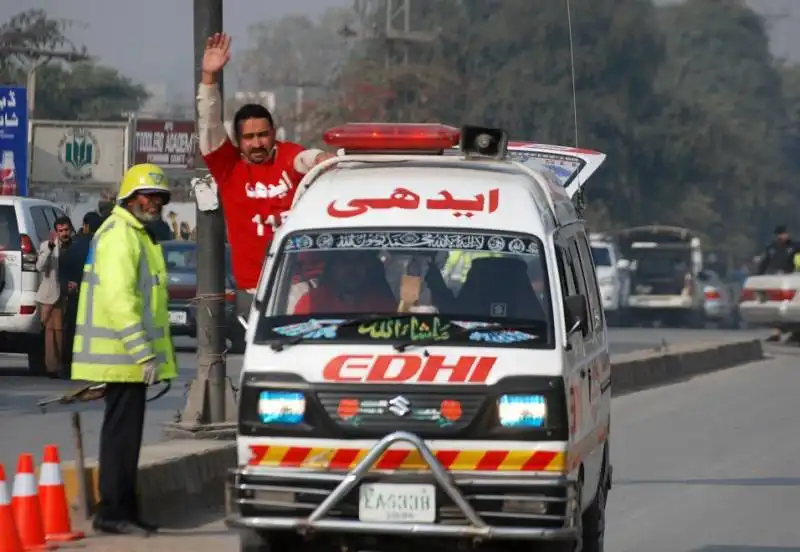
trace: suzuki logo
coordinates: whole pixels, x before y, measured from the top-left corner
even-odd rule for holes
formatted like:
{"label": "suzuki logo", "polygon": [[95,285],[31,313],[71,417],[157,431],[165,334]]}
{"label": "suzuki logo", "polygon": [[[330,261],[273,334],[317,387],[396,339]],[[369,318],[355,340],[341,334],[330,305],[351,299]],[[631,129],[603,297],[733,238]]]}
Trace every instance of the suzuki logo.
{"label": "suzuki logo", "polygon": [[398,396],[388,401],[389,407],[388,411],[397,416],[401,417],[407,415],[411,410],[410,408],[411,404],[406,398],[402,396]]}

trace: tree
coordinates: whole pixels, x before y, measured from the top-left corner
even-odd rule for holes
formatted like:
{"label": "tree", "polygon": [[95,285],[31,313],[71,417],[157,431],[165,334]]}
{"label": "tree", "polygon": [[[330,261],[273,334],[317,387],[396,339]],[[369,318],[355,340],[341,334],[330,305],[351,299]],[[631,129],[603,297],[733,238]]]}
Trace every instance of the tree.
{"label": "tree", "polygon": [[[775,219],[788,220],[800,201],[800,190],[793,184],[800,161],[795,154],[800,143],[800,68],[778,65],[771,55],[764,21],[741,0],[694,0],[658,8],[647,0],[571,0],[578,144],[608,153],[608,162],[588,186],[587,217],[605,230],[627,225],[655,223],[684,225],[712,240],[716,248],[745,255]],[[521,0],[443,0],[436,2],[414,2],[411,17],[415,30],[430,30],[438,36],[434,42],[392,47],[382,34],[385,15],[381,10],[362,14],[361,36],[314,115],[319,129],[349,120],[439,121],[501,126],[515,138],[573,145],[575,136],[570,28],[564,1],[536,2]]]}
{"label": "tree", "polygon": [[65,34],[67,30],[77,25],[74,21],[50,19],[44,10],[32,9],[16,15],[0,28],[0,47],[10,47],[31,52],[0,56],[0,77],[3,82],[25,85],[29,71],[36,70],[36,101],[35,110],[37,118],[45,118],[69,120],[119,120],[125,112],[137,111],[148,97],[144,88],[118,73],[115,69],[97,65],[90,61],[71,64],[56,60],[36,52],[46,51],[73,52],[86,58],[86,50],[72,42]]}
{"label": "tree", "polygon": [[142,86],[133,83],[114,69],[89,63],[79,63],[66,68],[55,63],[42,68],[37,79],[37,95],[36,114],[38,118],[70,120],[118,120],[126,117],[125,113],[137,111],[146,100],[149,95]]}
{"label": "tree", "polygon": [[[13,48],[46,51],[52,51],[57,50],[78,53],[85,53],[84,49],[78,47],[65,34],[67,30],[78,25],[74,21],[48,18],[46,11],[41,9],[29,9],[15,15],[4,24],[0,26],[0,49],[9,47]],[[17,53],[3,53],[0,57],[0,82],[14,83],[24,82],[27,71],[38,56],[33,54]]]}
{"label": "tree", "polygon": [[[298,114],[305,120],[305,111],[323,96],[332,78],[346,59],[349,46],[339,34],[340,30],[353,20],[352,9],[333,8],[326,11],[318,21],[305,16],[289,15],[275,21],[264,21],[253,24],[249,29],[250,42],[241,55],[237,57],[239,88],[250,91],[268,90],[276,94],[276,103],[279,107],[275,116],[279,124],[292,126]],[[302,88],[302,96],[298,95],[298,88]]]}

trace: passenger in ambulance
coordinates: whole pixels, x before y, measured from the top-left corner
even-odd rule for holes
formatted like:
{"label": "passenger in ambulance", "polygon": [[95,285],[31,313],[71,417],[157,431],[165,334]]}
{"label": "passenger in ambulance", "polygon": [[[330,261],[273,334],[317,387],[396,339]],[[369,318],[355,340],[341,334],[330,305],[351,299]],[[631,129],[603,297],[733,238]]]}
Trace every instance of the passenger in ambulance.
{"label": "passenger in ambulance", "polygon": [[307,292],[298,299],[294,307],[294,314],[331,314],[336,313],[375,314],[393,313],[397,311],[397,302],[386,280],[383,263],[372,251],[340,251],[332,252],[327,258],[317,286],[309,288]]}
{"label": "passenger in ambulance", "polygon": [[506,257],[504,258],[482,258],[474,260],[455,301],[456,314],[480,318],[504,318],[547,321],[543,305],[531,282],[527,264],[520,259]]}

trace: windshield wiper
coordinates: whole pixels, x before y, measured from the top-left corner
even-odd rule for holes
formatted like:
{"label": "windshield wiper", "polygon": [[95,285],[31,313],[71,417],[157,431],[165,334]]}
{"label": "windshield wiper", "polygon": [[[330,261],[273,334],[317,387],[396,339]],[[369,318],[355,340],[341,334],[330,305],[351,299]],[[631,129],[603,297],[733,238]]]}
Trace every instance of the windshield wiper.
{"label": "windshield wiper", "polygon": [[[432,336],[428,338],[420,340],[407,340],[394,345],[394,349],[399,352],[403,352],[412,347],[423,347],[443,342],[457,336],[473,332],[505,330],[527,330],[534,329],[540,332],[542,324],[510,323],[500,322],[490,323],[491,324],[479,325],[460,326],[450,331],[447,339]],[[539,333],[533,334],[536,338],[540,337]]]}
{"label": "windshield wiper", "polygon": [[315,333],[323,329],[332,327],[338,329],[356,326],[369,322],[394,320],[414,316],[416,313],[396,313],[392,314],[373,314],[345,320],[341,322],[321,322],[315,327],[301,334],[277,341],[271,344],[272,351],[280,352],[286,347],[297,344],[307,339]]}

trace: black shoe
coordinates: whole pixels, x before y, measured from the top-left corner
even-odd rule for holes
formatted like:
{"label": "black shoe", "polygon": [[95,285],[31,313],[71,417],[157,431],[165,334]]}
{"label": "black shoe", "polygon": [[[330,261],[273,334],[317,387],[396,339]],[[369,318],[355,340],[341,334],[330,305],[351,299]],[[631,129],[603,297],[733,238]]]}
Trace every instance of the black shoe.
{"label": "black shoe", "polygon": [[127,521],[111,521],[99,519],[95,519],[92,524],[93,528],[96,532],[117,535],[134,535],[147,536],[153,531],[148,531],[137,524]]}
{"label": "black shoe", "polygon": [[136,520],[131,522],[134,525],[138,527],[148,533],[154,533],[158,532],[159,528],[157,525],[140,520]]}

